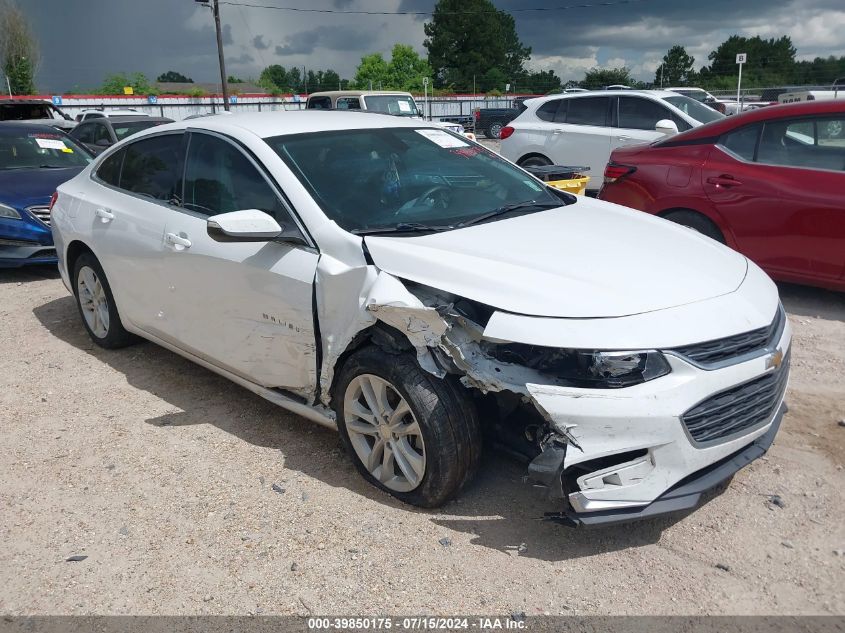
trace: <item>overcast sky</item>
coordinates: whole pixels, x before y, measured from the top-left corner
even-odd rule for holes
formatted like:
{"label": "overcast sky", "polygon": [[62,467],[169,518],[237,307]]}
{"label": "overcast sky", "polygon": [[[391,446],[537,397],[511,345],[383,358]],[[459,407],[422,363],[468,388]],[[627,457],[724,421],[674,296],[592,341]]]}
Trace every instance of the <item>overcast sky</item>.
{"label": "overcast sky", "polygon": [[[555,70],[563,79],[582,79],[585,70],[595,66],[611,67],[627,65],[637,78],[651,80],[662,56],[671,45],[681,43],[696,60],[696,67],[706,63],[707,54],[730,34],[792,37],[800,59],[845,54],[845,2],[841,0],[711,0],[707,1],[643,0],[630,4],[544,12],[514,11],[519,36],[533,51],[530,68]],[[40,44],[43,58],[37,80],[38,87],[46,93],[97,87],[107,73],[142,71],[151,79],[168,70],[177,70],[199,82],[218,81],[216,50],[211,12],[189,0],[17,0],[30,17]],[[424,55],[424,17],[333,14],[270,10],[222,4],[227,72],[244,78],[255,77],[268,64],[337,70],[344,78],[352,77],[361,55],[376,51],[388,52],[396,42],[411,44]],[[431,11],[436,0],[231,0],[235,2],[292,7],[379,11]],[[507,10],[581,3],[585,0],[493,0],[497,7]]]}

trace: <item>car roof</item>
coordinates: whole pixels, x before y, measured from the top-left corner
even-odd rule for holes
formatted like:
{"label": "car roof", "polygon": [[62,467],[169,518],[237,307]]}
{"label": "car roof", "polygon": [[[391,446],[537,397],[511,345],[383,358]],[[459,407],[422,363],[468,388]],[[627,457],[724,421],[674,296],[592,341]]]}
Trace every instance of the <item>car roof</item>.
{"label": "car roof", "polygon": [[845,101],[827,100],[823,101],[809,101],[789,104],[775,105],[748,111],[718,120],[668,138],[660,142],[661,147],[670,144],[681,144],[698,140],[714,138],[742,126],[758,122],[786,118],[823,114],[845,114]]}
{"label": "car roof", "polygon": [[223,117],[206,117],[173,123],[165,126],[154,128],[158,132],[169,130],[202,129],[229,134],[247,132],[262,138],[292,134],[302,134],[326,131],[333,131],[390,128],[422,128],[442,130],[444,129],[422,120],[383,114],[360,111],[328,110],[300,110],[296,111],[238,113]]}
{"label": "car roof", "polygon": [[46,100],[38,99],[21,99],[17,98],[11,99],[13,98],[0,98],[0,105],[17,104],[21,104],[32,105],[36,104],[47,105],[52,105],[52,102]]}
{"label": "car roof", "polygon": [[539,105],[555,99],[575,99],[593,96],[612,97],[639,95],[659,99],[666,97],[676,97],[680,94],[669,90],[631,90],[593,90],[584,92],[568,93],[563,93],[528,99],[525,101],[526,105]]}
{"label": "car roof", "polygon": [[310,93],[309,99],[316,96],[328,96],[332,97],[355,96],[378,96],[382,95],[387,96],[392,96],[396,95],[403,96],[409,96],[410,93],[403,91],[379,90],[346,90],[342,91],[325,91]]}
{"label": "car roof", "polygon": [[159,122],[168,123],[173,122],[173,119],[162,117],[153,117],[146,115],[139,115],[123,115],[111,116],[100,118],[91,119],[90,121],[86,121],[83,123],[92,123],[101,122],[106,120],[113,124],[119,123],[140,122]]}
{"label": "car roof", "polygon": [[62,135],[65,133],[54,126],[47,124],[34,123],[29,121],[4,121],[0,123],[0,134],[10,134],[24,132],[58,134]]}

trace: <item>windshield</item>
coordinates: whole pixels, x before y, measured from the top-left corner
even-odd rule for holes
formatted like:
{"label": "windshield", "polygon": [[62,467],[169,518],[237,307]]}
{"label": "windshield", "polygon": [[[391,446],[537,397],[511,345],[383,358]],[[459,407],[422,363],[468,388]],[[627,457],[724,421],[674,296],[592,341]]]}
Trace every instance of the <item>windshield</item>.
{"label": "windshield", "polygon": [[22,131],[4,131],[0,136],[0,170],[25,169],[38,169],[84,167],[92,161],[90,155],[66,136],[58,133]]}
{"label": "windshield", "polygon": [[692,118],[702,123],[707,123],[724,118],[724,115],[706,105],[689,97],[681,95],[665,97],[662,99],[669,103],[683,112]]}
{"label": "windshield", "polygon": [[564,206],[565,202],[551,193],[538,181],[486,149],[443,129],[385,128],[290,135],[264,139],[283,159],[329,217],[347,230],[361,232],[371,229],[409,223],[445,226],[468,222],[510,205],[532,202],[548,206]]}
{"label": "windshield", "polygon": [[0,120],[6,121],[17,120],[46,119],[54,119],[52,105],[38,103],[34,104],[18,103],[6,103],[0,105]]}
{"label": "windshield", "polygon": [[702,103],[708,98],[708,93],[703,90],[686,90],[676,89],[671,92],[675,92],[683,96],[686,96],[695,100]]}
{"label": "windshield", "polygon": [[164,123],[164,121],[138,121],[136,122],[131,122],[113,123],[112,125],[118,141],[122,140],[125,138],[142,130],[160,125]]}
{"label": "windshield", "polygon": [[419,116],[419,112],[413,98],[406,95],[368,95],[364,97],[367,111],[376,112],[399,116]]}

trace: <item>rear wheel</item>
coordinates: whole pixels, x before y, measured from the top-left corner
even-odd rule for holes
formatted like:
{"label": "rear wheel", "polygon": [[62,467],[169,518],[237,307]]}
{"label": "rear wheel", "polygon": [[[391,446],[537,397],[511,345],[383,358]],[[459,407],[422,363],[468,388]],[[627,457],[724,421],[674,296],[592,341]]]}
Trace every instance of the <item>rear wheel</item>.
{"label": "rear wheel", "polygon": [[548,166],[553,164],[551,160],[543,156],[536,155],[534,156],[530,156],[519,161],[518,166],[523,167]]}
{"label": "rear wheel", "polygon": [[98,260],[90,253],[84,253],[76,259],[73,269],[73,287],[78,307],[84,326],[92,340],[99,346],[111,349],[123,347],[135,342],[136,338],[124,328],[120,319],[109,284]]}
{"label": "rear wheel", "polygon": [[497,121],[492,123],[491,123],[485,131],[485,136],[489,139],[500,139],[501,131],[504,126],[502,122]]}
{"label": "rear wheel", "polygon": [[663,215],[661,217],[690,228],[725,245],[725,239],[720,229],[707,217],[697,212],[689,210],[679,210],[670,212]]}
{"label": "rear wheel", "polygon": [[473,476],[480,460],[481,438],[476,412],[464,388],[450,377],[439,379],[421,369],[413,355],[388,353],[377,347],[366,347],[350,356],[340,372],[333,394],[333,401],[342,440],[357,469],[367,481],[408,503],[424,507],[437,507],[455,495]]}

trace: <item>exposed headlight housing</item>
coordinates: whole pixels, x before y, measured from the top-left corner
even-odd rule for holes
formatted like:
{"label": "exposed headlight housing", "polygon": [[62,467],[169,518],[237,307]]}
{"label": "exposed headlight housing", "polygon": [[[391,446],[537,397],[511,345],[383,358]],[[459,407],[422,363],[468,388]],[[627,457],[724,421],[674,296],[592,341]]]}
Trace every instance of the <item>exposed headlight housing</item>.
{"label": "exposed headlight housing", "polygon": [[500,362],[522,365],[557,378],[577,387],[598,389],[628,387],[655,379],[670,373],[671,369],[663,354],[655,350],[632,351],[614,351],[561,349],[519,344],[507,344],[501,345],[487,344],[484,351]]}
{"label": "exposed headlight housing", "polygon": [[20,213],[15,209],[7,205],[0,203],[0,218],[15,219],[21,219]]}

